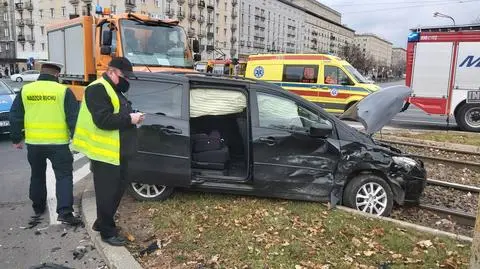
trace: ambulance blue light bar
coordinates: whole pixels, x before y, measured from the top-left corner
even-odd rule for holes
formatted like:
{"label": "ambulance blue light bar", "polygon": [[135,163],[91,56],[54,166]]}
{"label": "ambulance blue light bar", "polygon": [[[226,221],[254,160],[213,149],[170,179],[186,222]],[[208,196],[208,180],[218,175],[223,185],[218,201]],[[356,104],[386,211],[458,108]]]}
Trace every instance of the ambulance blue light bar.
{"label": "ambulance blue light bar", "polygon": [[408,38],[408,42],[418,42],[420,39],[420,32],[411,32],[410,34],[409,32]]}

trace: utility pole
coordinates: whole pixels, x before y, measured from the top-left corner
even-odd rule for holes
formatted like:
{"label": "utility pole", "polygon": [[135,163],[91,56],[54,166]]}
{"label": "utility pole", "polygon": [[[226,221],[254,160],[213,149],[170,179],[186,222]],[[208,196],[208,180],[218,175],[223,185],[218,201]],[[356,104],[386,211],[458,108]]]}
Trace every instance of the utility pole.
{"label": "utility pole", "polygon": [[475,224],[473,240],[471,248],[470,267],[468,268],[472,269],[475,269],[480,268],[480,200],[479,198],[477,209],[476,223]]}

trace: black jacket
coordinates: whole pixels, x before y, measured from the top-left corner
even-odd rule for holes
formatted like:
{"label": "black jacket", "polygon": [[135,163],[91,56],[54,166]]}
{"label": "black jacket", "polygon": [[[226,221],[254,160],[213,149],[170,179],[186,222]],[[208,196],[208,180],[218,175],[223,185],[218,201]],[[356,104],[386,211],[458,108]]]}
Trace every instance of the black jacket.
{"label": "black jacket", "polygon": [[[24,138],[22,132],[24,128],[24,117],[25,113],[24,106],[22,99],[22,92],[20,91],[15,98],[11,107],[10,112],[9,121],[10,119],[10,135],[12,142],[16,144],[21,142]],[[79,103],[76,99],[72,91],[67,88],[64,101],[64,111],[66,118],[67,124],[70,132],[70,136],[73,137],[79,109]],[[54,76],[47,74],[40,74],[37,80],[42,81],[53,81],[58,82],[58,79]]]}
{"label": "black jacket", "polygon": [[120,102],[120,107],[118,115],[113,113],[113,106],[104,86],[101,84],[92,85],[87,87],[85,91],[85,101],[88,109],[92,116],[94,122],[98,128],[106,130],[119,130],[120,134],[120,154],[122,158],[126,158],[130,157],[136,152],[137,148],[136,125],[132,124],[130,115],[133,111],[130,103],[125,96],[121,92],[117,90],[115,85],[105,73],[103,77],[113,88],[117,94]]}

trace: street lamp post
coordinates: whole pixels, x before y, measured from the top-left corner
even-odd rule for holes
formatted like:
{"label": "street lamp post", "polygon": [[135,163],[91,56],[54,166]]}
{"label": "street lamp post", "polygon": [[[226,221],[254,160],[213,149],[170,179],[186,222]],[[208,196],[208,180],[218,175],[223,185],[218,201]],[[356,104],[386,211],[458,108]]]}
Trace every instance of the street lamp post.
{"label": "street lamp post", "polygon": [[433,15],[433,17],[439,17],[448,18],[452,20],[453,22],[454,27],[456,25],[455,22],[454,18],[448,15],[440,13],[441,12],[435,12]]}

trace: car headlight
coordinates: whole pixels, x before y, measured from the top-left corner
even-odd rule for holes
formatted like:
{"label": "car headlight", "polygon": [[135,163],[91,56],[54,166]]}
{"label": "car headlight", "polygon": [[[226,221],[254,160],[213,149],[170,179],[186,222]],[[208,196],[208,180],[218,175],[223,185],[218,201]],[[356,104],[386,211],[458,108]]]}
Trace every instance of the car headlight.
{"label": "car headlight", "polygon": [[392,157],[393,160],[396,164],[401,166],[407,169],[408,170],[410,170],[417,165],[417,163],[414,159],[407,157],[393,156],[395,157]]}

